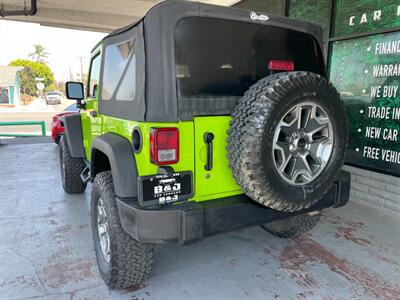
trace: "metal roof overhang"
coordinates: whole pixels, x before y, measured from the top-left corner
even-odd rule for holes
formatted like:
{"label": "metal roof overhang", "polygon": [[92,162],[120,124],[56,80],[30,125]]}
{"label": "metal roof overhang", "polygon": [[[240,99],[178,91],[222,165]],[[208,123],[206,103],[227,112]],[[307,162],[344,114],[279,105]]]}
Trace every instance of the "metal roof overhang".
{"label": "metal roof overhang", "polygon": [[[35,15],[31,16],[26,16],[22,15],[0,17],[0,20],[9,20],[38,23],[45,26],[49,26],[74,29],[104,32],[110,32],[134,22],[144,16],[148,10],[156,4],[163,1],[159,0],[114,0],[110,1],[90,0],[65,0],[61,1],[53,0],[37,0],[37,11]],[[6,11],[24,11],[24,1],[29,8],[31,1],[22,0],[0,0],[0,5]],[[198,2],[221,5],[226,6],[230,6],[240,1],[238,0],[199,0]]]}

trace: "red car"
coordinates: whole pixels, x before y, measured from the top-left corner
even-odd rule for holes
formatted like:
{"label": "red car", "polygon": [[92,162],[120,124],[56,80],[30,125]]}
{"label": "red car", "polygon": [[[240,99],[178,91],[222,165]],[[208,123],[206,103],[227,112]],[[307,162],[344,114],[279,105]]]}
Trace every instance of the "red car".
{"label": "red car", "polygon": [[62,112],[53,116],[53,119],[51,124],[52,138],[55,143],[58,144],[61,136],[64,132],[64,127],[62,122],[59,118],[65,115],[72,114],[80,113],[76,106],[76,103],[73,104],[69,106]]}

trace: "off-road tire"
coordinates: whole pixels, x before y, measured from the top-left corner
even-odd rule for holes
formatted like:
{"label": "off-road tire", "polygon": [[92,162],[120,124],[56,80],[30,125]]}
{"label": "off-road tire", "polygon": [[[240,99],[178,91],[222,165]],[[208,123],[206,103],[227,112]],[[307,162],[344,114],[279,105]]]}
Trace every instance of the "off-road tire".
{"label": "off-road tire", "polygon": [[[94,246],[98,265],[101,276],[110,289],[124,289],[141,283],[150,275],[153,262],[154,250],[154,245],[140,243],[134,239],[123,230],[119,216],[113,182],[112,175],[110,171],[98,173],[94,180],[92,188],[90,210],[91,208],[91,220]],[[107,262],[102,252],[98,235],[97,216],[97,205],[100,197],[103,199],[106,213],[110,240],[110,261]]]}
{"label": "off-road tire", "polygon": [[281,220],[276,221],[269,223],[261,225],[261,227],[276,236],[281,238],[285,238],[296,237],[308,232],[314,228],[318,223],[320,218],[320,214],[311,215],[307,213],[301,214],[296,216]]}
{"label": "off-road tire", "polygon": [[55,141],[54,141],[58,146],[60,144],[60,140],[62,135],[58,134],[57,134],[55,138]]}
{"label": "off-road tire", "polygon": [[75,158],[71,156],[68,145],[65,135],[60,136],[59,144],[60,166],[62,183],[64,191],[69,194],[81,193],[85,191],[87,184],[83,182],[80,176],[81,173],[85,167],[85,164],[82,158]]}
{"label": "off-road tire", "polygon": [[[265,206],[276,210],[293,212],[308,208],[324,197],[338,177],[344,158],[347,142],[347,114],[338,92],[326,78],[310,72],[288,72],[272,75],[260,80],[249,89],[239,101],[233,112],[227,139],[227,156],[233,176],[237,183],[248,196],[257,202]],[[313,181],[304,185],[291,185],[283,180],[274,165],[272,152],[274,132],[285,111],[294,105],[304,102],[305,100],[314,102],[324,108],[329,114],[334,131],[334,140],[330,159],[322,173]]]}

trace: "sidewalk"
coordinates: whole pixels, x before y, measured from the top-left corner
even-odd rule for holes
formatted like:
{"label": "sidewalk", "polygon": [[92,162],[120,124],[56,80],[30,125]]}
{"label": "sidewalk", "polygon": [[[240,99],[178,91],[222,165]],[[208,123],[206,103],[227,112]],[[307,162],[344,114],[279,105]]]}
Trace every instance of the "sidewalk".
{"label": "sidewalk", "polygon": [[44,99],[40,98],[36,98],[28,105],[19,105],[15,107],[1,107],[0,105],[0,114],[7,113],[25,113],[23,112],[32,113],[37,113],[48,112],[55,113],[59,107],[61,105],[48,105],[46,104]]}

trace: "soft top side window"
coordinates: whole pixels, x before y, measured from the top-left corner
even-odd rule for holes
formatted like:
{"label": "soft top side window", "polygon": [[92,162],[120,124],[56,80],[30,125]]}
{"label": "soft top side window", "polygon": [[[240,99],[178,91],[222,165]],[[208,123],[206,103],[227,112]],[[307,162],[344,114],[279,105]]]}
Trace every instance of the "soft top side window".
{"label": "soft top side window", "polygon": [[145,59],[143,33],[143,25],[140,23],[134,27],[120,34],[111,36],[105,39],[103,43],[102,59],[100,75],[100,83],[98,91],[99,103],[99,113],[106,115],[124,119],[135,120],[143,120],[145,111],[144,101],[145,83]]}
{"label": "soft top side window", "polygon": [[99,52],[94,56],[92,57],[90,65],[90,69],[89,74],[87,88],[87,97],[93,97],[91,98],[97,97],[98,93],[98,89],[100,73],[101,59],[101,53]]}
{"label": "soft top side window", "polygon": [[113,99],[123,101],[133,101],[135,97],[136,83],[136,58],[133,50],[135,41],[132,39],[121,43],[108,45],[105,50],[102,92],[102,100],[109,100]]}

